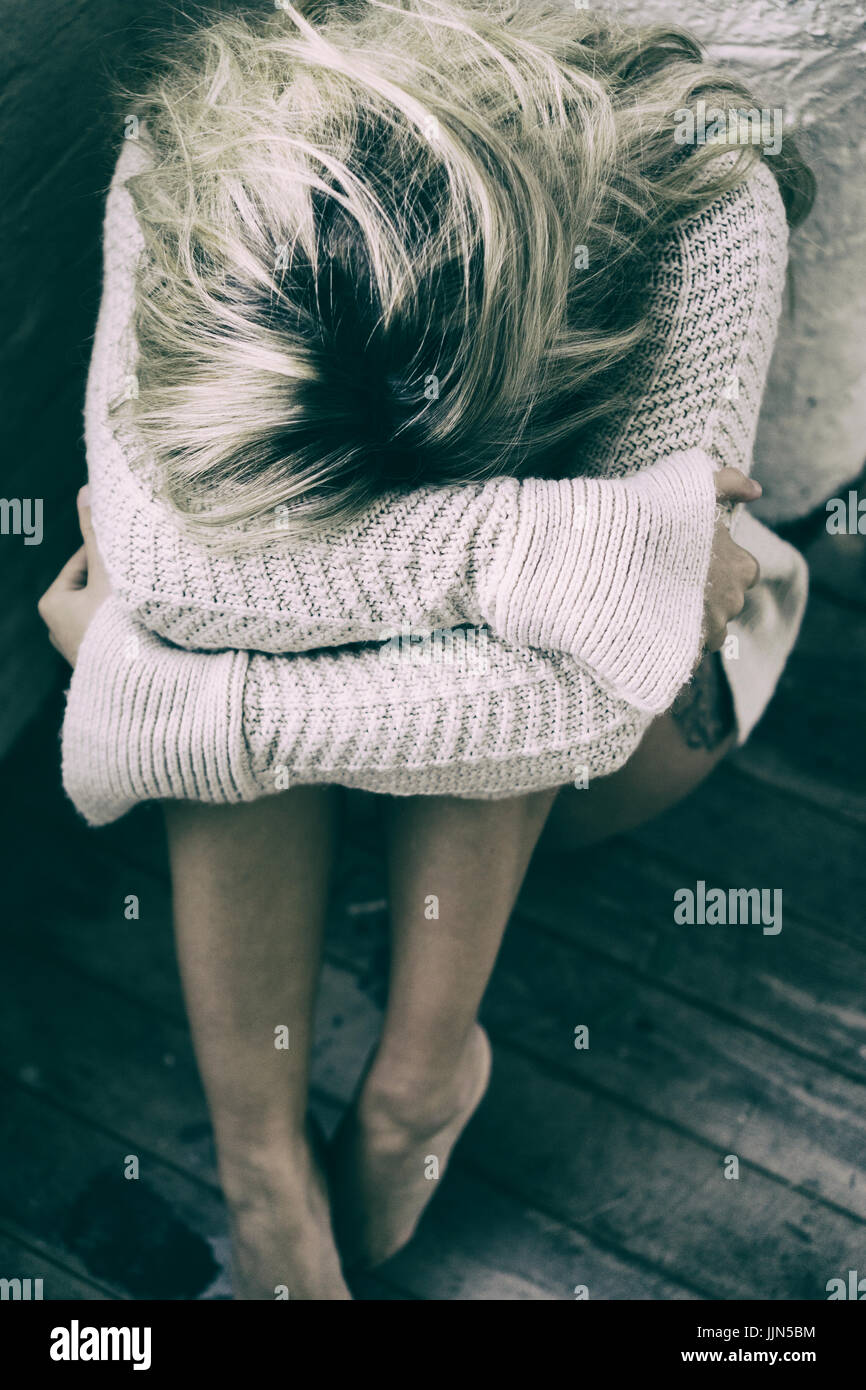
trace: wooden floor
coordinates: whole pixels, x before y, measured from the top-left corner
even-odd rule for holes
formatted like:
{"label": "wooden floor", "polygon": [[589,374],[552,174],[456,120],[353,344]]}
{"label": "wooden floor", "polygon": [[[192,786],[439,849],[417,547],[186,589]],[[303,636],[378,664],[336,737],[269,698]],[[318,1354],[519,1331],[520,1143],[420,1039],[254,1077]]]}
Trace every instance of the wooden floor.
{"label": "wooden floor", "polygon": [[[814,588],[805,629],[776,700],[752,742],[687,803],[637,834],[582,857],[538,859],[530,873],[485,1004],[496,1056],[492,1086],[413,1245],[356,1290],[372,1299],[572,1299],[579,1284],[595,1299],[823,1299],[827,1280],[866,1266],[866,936],[862,920],[866,893],[866,541],[822,534],[808,545]],[[0,1277],[43,1277],[45,1299],[227,1298],[227,1241],[207,1116],[194,1067],[172,952],[166,867],[158,817],[147,808],[98,833],[85,830],[56,788],[58,704],[33,725],[4,767],[3,901],[7,908],[0,959],[0,1053],[3,1089],[0,1155]],[[382,896],[377,862],[356,849],[347,856],[327,959],[315,1070],[314,1105],[327,1126],[348,1098],[378,1025],[385,953],[383,913],[356,909]],[[676,926],[672,893],[700,879],[711,886],[783,888],[783,930],[772,937],[756,926]],[[127,1154],[140,1158],[139,1182],[122,1177]],[[590,1027],[589,1051],[572,1045],[578,1023]],[[140,897],[140,920],[124,919],[128,894]],[[739,1179],[723,1177],[728,1154],[739,1159]]]}

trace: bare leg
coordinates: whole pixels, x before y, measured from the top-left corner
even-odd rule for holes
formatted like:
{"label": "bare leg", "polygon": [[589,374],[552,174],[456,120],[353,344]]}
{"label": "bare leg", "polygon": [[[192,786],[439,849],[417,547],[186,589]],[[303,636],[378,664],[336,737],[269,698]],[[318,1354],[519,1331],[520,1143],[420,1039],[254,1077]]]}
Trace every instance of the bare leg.
{"label": "bare leg", "polygon": [[236,1297],[274,1299],[278,1286],[286,1286],[292,1299],[348,1299],[332,1235],[326,1185],[312,1149],[306,1119],[312,1020],[335,831],[335,792],[327,789],[300,788],[247,805],[215,807],[173,802],[165,807],[172,875],[177,949],[195,1047],[214,1126],[222,1186],[228,1203],[233,1239]]}
{"label": "bare leg", "polygon": [[393,944],[387,1009],[381,1039],[355,1105],[345,1116],[334,1145],[335,1209],[341,1246],[348,1263],[377,1264],[396,1251],[412,1233],[459,1136],[485,1091],[491,1062],[486,1036],[475,1020],[518,890],[556,791],[531,796],[490,803],[443,797],[396,798],[389,805],[388,847]]}
{"label": "bare leg", "polygon": [[731,715],[724,705],[726,691],[714,686],[707,661],[694,684],[674,706],[674,712],[655,719],[632,757],[617,773],[590,782],[586,789],[566,788],[560,793],[544,833],[543,847],[556,850],[582,848],[638,827],[676,804],[703,782],[732,747],[736,737],[731,730]]}
{"label": "bare leg", "polygon": [[[726,688],[708,658],[672,713],[655,721],[625,768],[582,791],[571,789],[503,802],[472,802],[441,797],[392,802],[389,838],[393,951],[388,1003],[382,1038],[355,1105],[343,1122],[335,1145],[336,1203],[341,1239],[347,1258],[373,1264],[386,1258],[409,1239],[436,1184],[424,1173],[435,1156],[440,1170],[483,1093],[489,1066],[488,1046],[475,1018],[513,904],[554,797],[557,801],[543,838],[554,847],[574,849],[630,829],[666,809],[694,789],[715,767],[733,743]],[[431,917],[432,895],[437,899],[438,916]]]}

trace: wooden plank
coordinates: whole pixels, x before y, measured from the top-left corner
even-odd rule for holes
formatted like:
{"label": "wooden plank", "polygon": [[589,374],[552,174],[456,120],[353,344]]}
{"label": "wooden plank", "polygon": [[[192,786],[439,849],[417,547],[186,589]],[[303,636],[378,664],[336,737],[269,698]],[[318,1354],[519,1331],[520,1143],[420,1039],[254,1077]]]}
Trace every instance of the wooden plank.
{"label": "wooden plank", "polygon": [[[509,928],[485,1002],[484,1016],[493,1036],[535,1058],[540,1068],[602,1091],[701,1138],[866,1219],[866,1122],[864,1086],[802,1055],[680,999],[572,942],[538,934],[536,927],[515,920]],[[336,948],[363,984],[378,950],[373,934],[346,922],[337,928]],[[574,1028],[581,1023],[589,1027],[591,1043],[588,1052],[574,1049]]]}
{"label": "wooden plank", "polygon": [[739,774],[733,767],[724,765],[687,800],[638,831],[630,839],[667,860],[682,865],[681,886],[693,886],[701,878],[710,886],[782,888],[787,913],[825,928],[830,939],[844,939],[858,948],[863,944],[862,905],[866,898],[866,863],[862,829],[803,799]]}
{"label": "wooden plank", "polygon": [[[540,951],[537,933],[519,926],[509,932],[488,999],[488,1017],[498,1037],[514,1039],[521,1051],[572,1079],[624,1101],[799,1187],[866,1219],[866,1112],[864,1087],[778,1045],[589,958],[549,943]],[[574,1027],[581,1022],[590,1028],[590,1049],[585,1052],[574,1049]]]}
{"label": "wooden plank", "polygon": [[218,1190],[209,1120],[186,1028],[92,982],[62,958],[14,951],[6,944],[0,990],[0,1048],[5,1074],[35,1094],[47,1096],[83,1118],[183,1171]]}
{"label": "wooden plank", "polygon": [[123,1177],[124,1160],[130,1149],[119,1136],[102,1132],[28,1088],[0,1082],[0,1143],[16,1160],[7,1165],[0,1195],[0,1221],[14,1221],[65,1263],[74,1255],[90,1277],[118,1293],[136,1298],[187,1299],[203,1297],[221,1272],[209,1241],[223,1234],[224,1221],[221,1201],[206,1185],[194,1181],[143,1149],[140,1154],[141,1178],[133,1181]]}
{"label": "wooden plank", "polygon": [[863,735],[863,693],[866,688],[866,606],[862,614],[817,595],[812,596],[798,642],[785,670],[773,700],[754,735],[732,760],[737,768],[861,824],[866,823],[866,740]]}
{"label": "wooden plank", "polygon": [[866,1014],[863,1007],[864,954],[848,942],[787,914],[778,937],[765,937],[759,928],[744,926],[678,926],[673,920],[674,891],[684,883],[683,871],[630,840],[620,840],[580,856],[547,856],[539,859],[527,879],[519,899],[519,915],[580,946],[589,958],[622,963],[635,975],[678,997],[746,1026],[802,1055],[826,1062],[854,1080],[866,1080]]}
{"label": "wooden plank", "polygon": [[826,1280],[855,1265],[864,1245],[861,1222],[829,1210],[741,1164],[739,1181],[723,1178],[724,1152],[697,1143],[607,1099],[539,1075],[538,1065],[501,1049],[488,1097],[466,1137],[464,1155],[483,1173],[620,1253],[646,1260],[710,1297],[730,1299],[824,1299]]}
{"label": "wooden plank", "polygon": [[384,1268],[390,1277],[417,1284],[423,1278],[429,1291],[425,1297],[451,1301],[467,1299],[505,1301],[573,1300],[576,1285],[587,1285],[595,1298],[610,1300],[630,1299],[679,1300],[694,1297],[688,1290],[648,1269],[635,1267],[596,1246],[584,1236],[494,1190],[489,1184],[464,1172],[458,1159],[430,1208],[413,1243]]}
{"label": "wooden plank", "polygon": [[[820,1202],[741,1160],[739,1180],[723,1179],[724,1158],[732,1149],[700,1140],[593,1088],[544,1073],[537,1058],[519,1054],[499,1036],[491,1091],[460,1143],[460,1161],[493,1187],[537,1208],[638,1268],[633,1274],[631,1298],[642,1279],[666,1274],[692,1293],[709,1298],[820,1298],[827,1279],[848,1267],[863,1239],[863,1221]],[[340,1028],[329,1032],[318,1058],[319,1081],[332,1093],[346,1093],[350,1071],[347,1058],[357,1059],[372,1038],[369,1015],[378,1013],[374,1001],[351,1001],[358,984],[345,972]]]}

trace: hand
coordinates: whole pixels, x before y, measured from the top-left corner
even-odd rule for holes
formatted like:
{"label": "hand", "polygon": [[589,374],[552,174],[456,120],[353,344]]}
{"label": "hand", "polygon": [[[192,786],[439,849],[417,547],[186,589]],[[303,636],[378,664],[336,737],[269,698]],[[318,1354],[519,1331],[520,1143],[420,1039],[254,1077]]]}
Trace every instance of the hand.
{"label": "hand", "polygon": [[[705,651],[718,651],[724,644],[728,623],[743,610],[746,592],[757,582],[760,572],[758,563],[752,555],[732,540],[724,518],[720,518],[716,525],[705,593],[703,636]],[[716,497],[719,504],[755,501],[763,494],[760,484],[746,477],[739,469],[728,467],[719,470],[715,476]]]}
{"label": "hand", "polygon": [[78,513],[83,545],[68,561],[39,601],[38,610],[49,631],[49,639],[54,647],[74,666],[82,639],[96,611],[112,591],[96,543],[91,520],[88,490],[85,486],[78,493]]}

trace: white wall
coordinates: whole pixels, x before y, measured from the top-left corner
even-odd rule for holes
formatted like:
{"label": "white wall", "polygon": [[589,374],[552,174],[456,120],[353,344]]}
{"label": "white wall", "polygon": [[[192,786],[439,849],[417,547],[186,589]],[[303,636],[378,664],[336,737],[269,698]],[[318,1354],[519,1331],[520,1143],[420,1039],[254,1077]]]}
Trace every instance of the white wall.
{"label": "white wall", "polygon": [[735,64],[751,85],[760,105],[780,106],[803,126],[801,146],[820,182],[814,213],[791,240],[797,312],[783,319],[758,435],[755,468],[767,491],[760,510],[765,519],[789,519],[807,512],[856,477],[866,459],[866,6],[853,0],[720,0],[705,4],[695,0],[611,0],[607,7],[634,22],[673,22],[693,31],[715,58]]}

